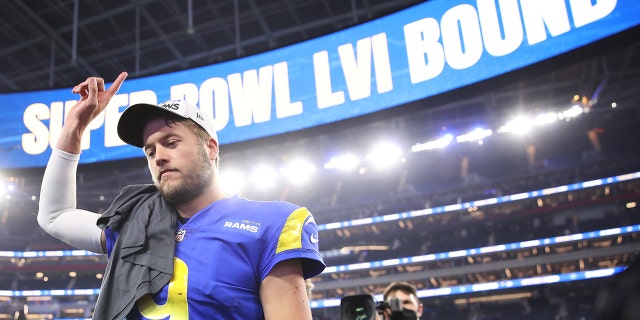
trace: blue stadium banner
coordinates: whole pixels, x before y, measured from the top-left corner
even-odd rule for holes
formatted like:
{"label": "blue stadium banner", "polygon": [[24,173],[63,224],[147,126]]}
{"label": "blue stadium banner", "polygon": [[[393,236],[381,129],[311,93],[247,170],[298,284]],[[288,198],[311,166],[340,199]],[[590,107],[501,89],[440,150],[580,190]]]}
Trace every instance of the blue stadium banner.
{"label": "blue stadium banner", "polygon": [[[141,101],[154,103],[172,99],[186,99],[213,117],[222,145],[308,128],[390,108],[482,81],[564,53],[631,28],[640,24],[640,0],[435,0],[423,3],[385,17],[332,34],[268,52],[227,62],[161,75],[127,80],[102,115],[92,123],[83,141],[82,163],[87,163],[143,156],[139,149],[125,145],[116,135],[116,125],[121,113],[129,105]],[[63,124],[65,115],[78,97],[68,88],[43,91],[1,94],[0,168],[44,167]]]}

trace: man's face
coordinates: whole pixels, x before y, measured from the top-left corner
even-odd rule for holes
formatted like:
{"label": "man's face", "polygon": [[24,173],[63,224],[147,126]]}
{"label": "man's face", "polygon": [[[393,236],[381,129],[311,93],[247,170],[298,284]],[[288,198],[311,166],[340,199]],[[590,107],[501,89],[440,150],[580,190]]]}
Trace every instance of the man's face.
{"label": "man's face", "polygon": [[213,166],[210,156],[210,149],[200,142],[194,133],[181,122],[172,124],[168,126],[164,118],[157,118],[149,121],[145,127],[143,134],[145,145],[143,149],[147,158],[149,169],[154,183],[163,197],[175,205],[184,203],[192,200],[203,194],[210,185],[213,178]]}
{"label": "man's face", "polygon": [[[422,315],[423,307],[416,296],[407,292],[401,290],[397,290],[390,293],[387,299],[387,302],[394,299],[399,299],[401,302],[402,308],[407,310],[411,310],[415,312],[418,318]],[[386,318],[389,319],[388,315],[385,313]]]}

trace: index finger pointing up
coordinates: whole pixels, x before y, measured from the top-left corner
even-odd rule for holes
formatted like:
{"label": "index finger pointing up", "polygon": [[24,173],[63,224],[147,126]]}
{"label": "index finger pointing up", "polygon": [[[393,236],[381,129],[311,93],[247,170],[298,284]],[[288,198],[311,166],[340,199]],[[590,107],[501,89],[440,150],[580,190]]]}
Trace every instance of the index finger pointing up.
{"label": "index finger pointing up", "polygon": [[127,72],[123,72],[119,74],[119,75],[106,92],[106,93],[109,98],[113,96],[120,88],[122,84],[128,75],[128,73]]}

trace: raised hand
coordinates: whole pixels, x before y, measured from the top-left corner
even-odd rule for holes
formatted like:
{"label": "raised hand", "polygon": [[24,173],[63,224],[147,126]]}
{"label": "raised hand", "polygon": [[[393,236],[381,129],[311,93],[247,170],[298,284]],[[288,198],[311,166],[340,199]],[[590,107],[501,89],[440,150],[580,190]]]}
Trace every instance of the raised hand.
{"label": "raised hand", "polygon": [[82,134],[91,121],[97,117],[106,107],[111,99],[117,92],[128,75],[126,72],[122,72],[108,89],[105,88],[104,78],[90,77],[83,82],[73,87],[72,92],[80,95],[80,99],[76,105],[70,110],[57,143],[57,148],[70,153],[78,154],[81,150],[81,144]]}
{"label": "raised hand", "polygon": [[80,95],[80,99],[70,112],[68,120],[77,119],[80,125],[84,124],[85,127],[105,109],[110,100],[116,93],[127,76],[127,72],[122,72],[109,88],[105,90],[105,83],[103,78],[91,77],[87,78],[85,81],[75,86],[71,91]]}

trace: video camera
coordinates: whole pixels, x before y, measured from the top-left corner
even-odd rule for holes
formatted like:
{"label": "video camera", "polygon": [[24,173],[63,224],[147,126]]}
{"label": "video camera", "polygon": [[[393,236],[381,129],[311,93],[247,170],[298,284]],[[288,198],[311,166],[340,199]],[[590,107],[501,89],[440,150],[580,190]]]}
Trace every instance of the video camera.
{"label": "video camera", "polygon": [[[417,316],[415,312],[411,310],[403,309],[401,300],[397,299],[393,299],[388,302],[375,302],[373,296],[366,294],[362,294],[360,295],[356,295],[346,296],[341,299],[340,309],[341,311],[341,320],[370,320],[383,319],[382,313],[386,310],[390,311],[390,320],[416,320]],[[376,314],[381,315],[376,318]]]}

